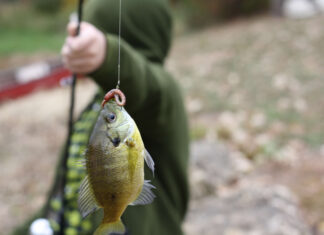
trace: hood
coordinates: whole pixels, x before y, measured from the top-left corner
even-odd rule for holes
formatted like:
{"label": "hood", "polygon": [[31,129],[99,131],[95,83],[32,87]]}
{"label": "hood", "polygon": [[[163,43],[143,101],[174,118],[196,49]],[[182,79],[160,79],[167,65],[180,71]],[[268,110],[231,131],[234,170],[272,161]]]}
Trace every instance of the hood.
{"label": "hood", "polygon": [[[148,59],[153,62],[163,63],[167,55],[170,48],[172,25],[172,19],[168,2],[167,0],[122,0],[122,7],[121,37],[140,53]],[[119,17],[119,0],[89,0],[85,9],[85,20],[93,24],[104,32],[112,34],[118,35]]]}

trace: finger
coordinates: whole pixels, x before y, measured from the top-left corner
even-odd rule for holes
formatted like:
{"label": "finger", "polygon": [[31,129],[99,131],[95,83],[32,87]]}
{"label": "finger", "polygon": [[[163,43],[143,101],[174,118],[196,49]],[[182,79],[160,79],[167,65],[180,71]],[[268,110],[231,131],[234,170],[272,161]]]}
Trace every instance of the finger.
{"label": "finger", "polygon": [[93,59],[95,56],[95,52],[94,54],[93,49],[90,48],[86,50],[74,52],[73,53],[69,47],[67,47],[62,49],[62,56],[69,60],[77,60],[85,58],[86,59]]}
{"label": "finger", "polygon": [[83,75],[89,74],[92,70],[90,66],[85,66],[81,68],[79,68],[79,72],[76,73],[80,74],[84,74]]}
{"label": "finger", "polygon": [[67,28],[67,32],[69,36],[75,36],[76,34],[77,27],[77,23],[72,21],[68,23]]}
{"label": "finger", "polygon": [[66,58],[62,57],[62,60],[64,67],[73,72],[71,69],[70,64],[69,66],[69,62]]}
{"label": "finger", "polygon": [[66,44],[62,47],[61,52],[61,56],[68,60],[72,60],[76,59],[89,57],[93,55],[91,53],[87,51],[73,52],[68,44]]}
{"label": "finger", "polygon": [[86,66],[84,67],[88,67],[88,65],[92,65],[91,61],[93,60],[89,58],[79,58],[77,59],[71,60],[67,60],[69,61],[69,65],[74,68],[80,68]]}
{"label": "finger", "polygon": [[[75,38],[77,31],[78,23],[74,21],[70,21],[67,26],[67,31],[69,36],[74,36]],[[80,32],[86,30],[92,29],[93,27],[90,23],[86,22],[81,22],[80,25]]]}
{"label": "finger", "polygon": [[94,38],[90,35],[86,34],[82,34],[77,37],[68,37],[66,42],[67,44],[70,48],[72,53],[76,53],[81,52],[85,50],[91,45],[94,40]]}
{"label": "finger", "polygon": [[94,50],[90,48],[89,50],[83,51],[79,53],[72,53],[70,48],[65,44],[62,49],[61,51],[61,55],[63,60],[63,63],[66,64],[73,65],[75,60],[77,65],[79,63],[78,61],[82,60],[95,61],[94,55],[95,56]]}
{"label": "finger", "polygon": [[71,54],[71,50],[67,44],[65,43],[62,48],[61,51],[61,55],[64,57],[69,57]]}
{"label": "finger", "polygon": [[79,73],[85,73],[90,72],[93,66],[91,62],[92,61],[87,58],[81,58],[83,59],[71,60],[66,60],[66,67],[69,68],[72,72]]}
{"label": "finger", "polygon": [[86,66],[88,67],[82,66],[84,67],[70,67],[68,68],[72,73],[81,74],[79,75],[83,74],[87,74],[91,72],[91,67]]}
{"label": "finger", "polygon": [[87,58],[75,60],[71,60],[64,58],[62,58],[64,64],[66,68],[67,68],[72,72],[76,73],[87,74],[95,70],[95,67],[93,63],[91,61],[93,60],[85,59]]}

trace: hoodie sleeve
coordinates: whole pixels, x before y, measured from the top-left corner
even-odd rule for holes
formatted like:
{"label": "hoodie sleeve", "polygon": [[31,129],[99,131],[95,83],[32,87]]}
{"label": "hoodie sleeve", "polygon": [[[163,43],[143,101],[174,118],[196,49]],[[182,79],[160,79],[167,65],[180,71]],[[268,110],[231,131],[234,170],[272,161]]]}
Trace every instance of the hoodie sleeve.
{"label": "hoodie sleeve", "polygon": [[[147,59],[131,47],[125,41],[121,40],[121,63],[120,88],[125,94],[127,99],[126,104],[126,109],[131,113],[150,108],[163,105],[163,99],[168,98],[168,91],[172,91],[173,80],[163,68],[161,64],[148,61]],[[118,80],[118,37],[114,35],[108,34],[107,39],[106,57],[102,65],[94,72],[90,75],[102,89],[106,92],[111,89],[115,88]]]}

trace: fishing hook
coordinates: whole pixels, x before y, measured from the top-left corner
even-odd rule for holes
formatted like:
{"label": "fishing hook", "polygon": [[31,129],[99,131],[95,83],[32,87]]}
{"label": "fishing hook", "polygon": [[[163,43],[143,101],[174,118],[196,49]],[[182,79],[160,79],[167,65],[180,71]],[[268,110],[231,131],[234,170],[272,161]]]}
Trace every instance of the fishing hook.
{"label": "fishing hook", "polygon": [[126,98],[124,94],[121,90],[117,89],[112,89],[104,96],[104,100],[103,100],[101,105],[103,109],[104,106],[110,99],[115,98],[116,103],[120,106],[124,106],[126,103]]}

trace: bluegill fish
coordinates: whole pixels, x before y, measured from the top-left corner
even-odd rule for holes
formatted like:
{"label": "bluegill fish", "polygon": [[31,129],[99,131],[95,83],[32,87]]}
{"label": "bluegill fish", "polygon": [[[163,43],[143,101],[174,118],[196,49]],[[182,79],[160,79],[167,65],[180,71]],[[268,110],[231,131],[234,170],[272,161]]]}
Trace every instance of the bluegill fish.
{"label": "bluegill fish", "polygon": [[125,228],[120,218],[128,205],[142,205],[151,203],[155,197],[152,191],[153,186],[148,181],[144,180],[144,160],[154,173],[154,163],[150,155],[145,149],[140,133],[134,121],[122,106],[118,97],[114,92],[115,100],[111,99],[113,96],[105,97],[100,114],[90,137],[88,147],[85,153],[85,162],[87,174],[80,186],[78,205],[81,213],[83,217],[85,217],[98,209],[103,209],[104,214],[102,222],[95,232],[94,235],[107,235],[113,233],[124,234]]}

